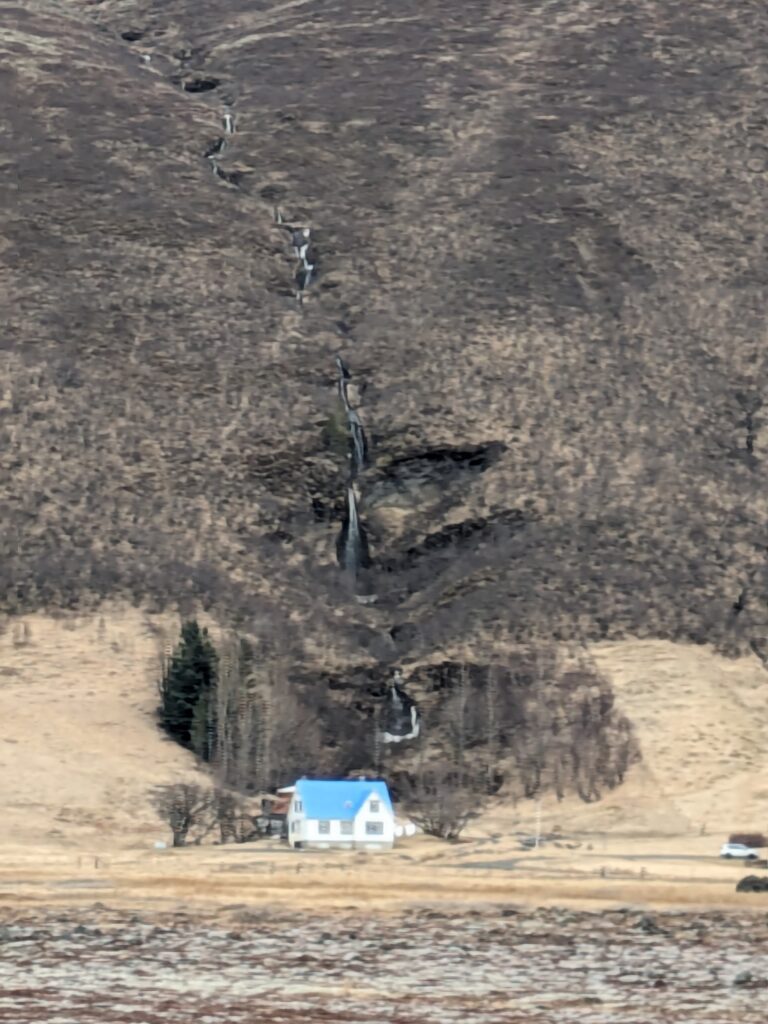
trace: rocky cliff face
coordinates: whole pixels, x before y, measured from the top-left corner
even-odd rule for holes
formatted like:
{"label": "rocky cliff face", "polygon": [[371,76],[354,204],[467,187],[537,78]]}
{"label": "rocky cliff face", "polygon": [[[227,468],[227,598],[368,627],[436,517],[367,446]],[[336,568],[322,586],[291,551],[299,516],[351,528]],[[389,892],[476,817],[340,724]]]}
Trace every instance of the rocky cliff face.
{"label": "rocky cliff face", "polygon": [[[71,607],[122,594],[152,604],[208,605],[247,632],[262,622],[285,621],[296,660],[312,671],[363,664],[503,662],[499,646],[641,636],[714,642],[726,651],[762,649],[766,628],[764,449],[764,186],[768,163],[765,69],[758,48],[767,16],[753,5],[585,4],[426,4],[262,5],[104,0],[100,3],[1,5],[3,106],[11,128],[0,141],[3,166],[0,271],[6,307],[0,461],[5,526],[1,564],[6,608]],[[351,401],[368,435],[371,463],[356,485],[372,560],[362,604],[336,564],[335,544],[347,501],[347,441],[339,433],[335,356],[351,368]],[[273,219],[276,206],[289,224],[311,227],[313,278],[299,304],[289,236]]]}

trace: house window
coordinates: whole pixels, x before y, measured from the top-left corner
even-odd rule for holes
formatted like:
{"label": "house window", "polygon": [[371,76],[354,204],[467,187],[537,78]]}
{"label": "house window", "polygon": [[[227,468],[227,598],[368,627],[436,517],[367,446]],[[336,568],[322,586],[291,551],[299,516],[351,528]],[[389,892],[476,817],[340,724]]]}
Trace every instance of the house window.
{"label": "house window", "polygon": [[341,835],[354,835],[354,823],[351,821],[341,821]]}
{"label": "house window", "polygon": [[297,831],[298,827],[298,822],[294,821],[291,824],[291,831],[295,833]]}
{"label": "house window", "polygon": [[318,821],[318,830],[319,834],[330,834],[330,821]]}
{"label": "house window", "polygon": [[302,811],[303,809],[303,805],[301,801],[300,800],[296,800],[294,804],[294,811],[298,813]]}
{"label": "house window", "polygon": [[383,822],[378,822],[366,821],[366,835],[383,835],[384,827]]}
{"label": "house window", "polygon": [[372,799],[370,802],[370,811],[373,813],[378,813],[380,809],[380,801]]}

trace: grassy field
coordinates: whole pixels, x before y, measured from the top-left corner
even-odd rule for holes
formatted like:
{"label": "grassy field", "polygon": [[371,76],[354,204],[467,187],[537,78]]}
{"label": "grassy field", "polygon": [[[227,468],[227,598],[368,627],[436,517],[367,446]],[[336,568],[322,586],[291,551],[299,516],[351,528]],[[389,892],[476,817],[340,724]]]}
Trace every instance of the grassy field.
{"label": "grassy field", "polygon": [[522,850],[515,840],[497,833],[471,836],[452,846],[423,836],[402,842],[395,851],[376,855],[341,851],[295,853],[272,841],[236,846],[137,851],[101,845],[68,850],[4,845],[0,850],[0,895],[7,908],[87,907],[95,901],[144,913],[183,909],[190,913],[227,912],[233,905],[278,907],[313,912],[353,910],[377,913],[399,912],[414,906],[450,906],[461,912],[482,906],[567,907],[595,910],[622,907],[659,910],[732,910],[766,912],[768,896],[735,893],[738,878],[761,869],[718,859],[719,841],[713,837],[570,834],[537,850]]}

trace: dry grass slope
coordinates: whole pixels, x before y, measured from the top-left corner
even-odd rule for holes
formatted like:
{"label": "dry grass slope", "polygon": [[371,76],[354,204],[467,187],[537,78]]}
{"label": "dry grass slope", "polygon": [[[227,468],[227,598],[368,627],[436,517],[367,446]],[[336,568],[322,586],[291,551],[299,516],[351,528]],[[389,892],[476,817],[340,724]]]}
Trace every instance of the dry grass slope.
{"label": "dry grass slope", "polygon": [[681,830],[705,830],[717,837],[753,824],[762,828],[766,819],[768,751],[765,742],[768,714],[764,668],[755,656],[726,660],[709,649],[651,641],[598,645],[594,650],[596,661],[611,681],[620,707],[634,724],[642,746],[644,762],[639,806],[644,814],[653,807],[661,820],[666,808],[670,826]]}
{"label": "dry grass slope", "polygon": [[154,785],[186,779],[195,774],[194,758],[163,736],[156,724],[157,680],[163,653],[175,639],[176,625],[172,616],[147,616],[135,610],[105,607],[100,615],[87,617],[35,615],[6,621],[0,640],[0,717],[3,723],[0,795],[6,843],[129,843],[140,835],[143,846],[166,835],[149,804],[148,791]]}

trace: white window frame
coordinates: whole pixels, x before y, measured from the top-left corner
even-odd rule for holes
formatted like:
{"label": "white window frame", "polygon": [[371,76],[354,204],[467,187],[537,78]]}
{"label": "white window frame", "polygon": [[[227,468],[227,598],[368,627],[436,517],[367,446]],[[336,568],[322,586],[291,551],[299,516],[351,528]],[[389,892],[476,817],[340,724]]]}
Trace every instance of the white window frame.
{"label": "white window frame", "polygon": [[371,799],[370,804],[370,811],[373,813],[379,813],[380,809],[380,801],[377,799]]}
{"label": "white window frame", "polygon": [[384,824],[380,821],[366,821],[365,826],[365,831],[366,835],[383,835],[384,831]]}
{"label": "white window frame", "polygon": [[354,822],[350,821],[342,820],[340,823],[340,831],[342,835],[354,835]]}
{"label": "white window frame", "polygon": [[318,820],[318,834],[325,835],[330,835],[331,831],[331,820]]}
{"label": "white window frame", "polygon": [[303,808],[303,805],[301,800],[296,799],[294,803],[294,811],[298,813],[302,812]]}

